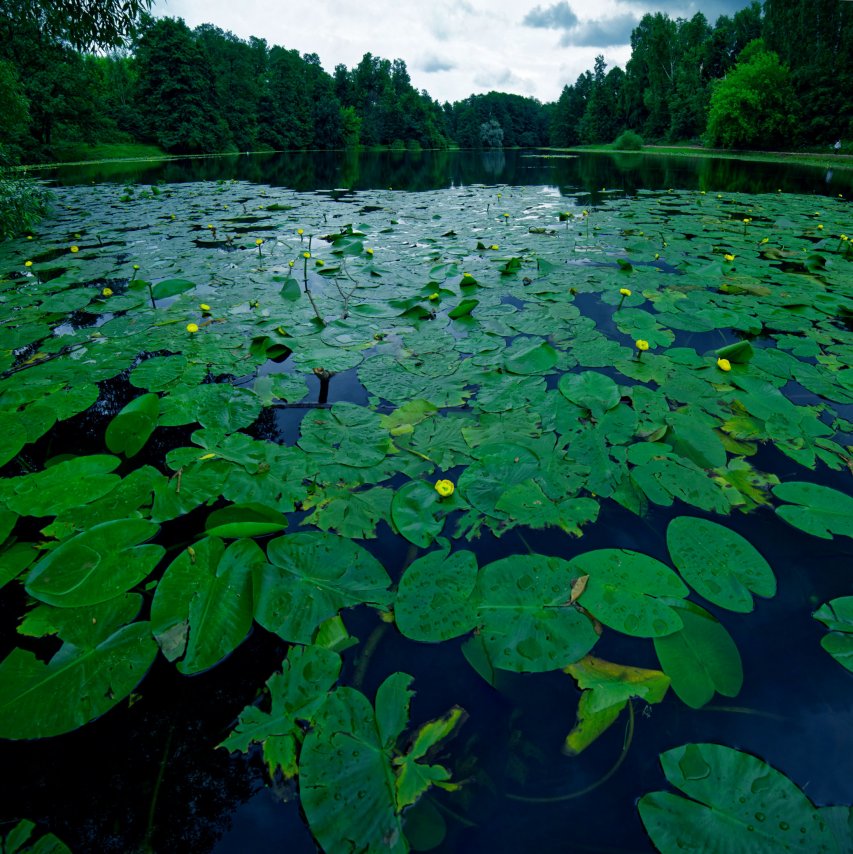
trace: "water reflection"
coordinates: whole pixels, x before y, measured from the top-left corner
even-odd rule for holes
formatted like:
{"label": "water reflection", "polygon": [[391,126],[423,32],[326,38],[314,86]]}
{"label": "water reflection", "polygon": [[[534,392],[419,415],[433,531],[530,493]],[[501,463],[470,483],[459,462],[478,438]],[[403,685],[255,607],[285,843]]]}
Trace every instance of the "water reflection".
{"label": "water reflection", "polygon": [[144,183],[234,179],[287,187],[302,191],[336,189],[388,189],[418,191],[476,184],[551,185],[574,194],[580,189],[597,198],[602,189],[632,194],[641,189],[677,188],[724,192],[768,193],[777,191],[831,195],[853,193],[853,173],[786,164],[703,157],[671,157],[646,154],[587,153],[569,157],[542,151],[492,150],[484,151],[385,151],[381,152],[329,151],[269,153],[190,158],[163,162],[113,163],[45,169],[42,176],[59,184],[102,182],[135,182]]}

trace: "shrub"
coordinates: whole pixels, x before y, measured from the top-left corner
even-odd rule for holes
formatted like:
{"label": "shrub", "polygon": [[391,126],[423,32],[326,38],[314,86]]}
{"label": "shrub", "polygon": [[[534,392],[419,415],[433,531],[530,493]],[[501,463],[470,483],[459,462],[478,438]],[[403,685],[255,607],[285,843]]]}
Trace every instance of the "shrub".
{"label": "shrub", "polygon": [[45,213],[48,195],[43,187],[31,179],[12,173],[8,168],[5,152],[0,147],[0,240],[5,240],[33,227]]}
{"label": "shrub", "polygon": [[612,148],[619,150],[632,151],[638,151],[642,149],[644,145],[642,137],[632,130],[624,130],[612,144]]}

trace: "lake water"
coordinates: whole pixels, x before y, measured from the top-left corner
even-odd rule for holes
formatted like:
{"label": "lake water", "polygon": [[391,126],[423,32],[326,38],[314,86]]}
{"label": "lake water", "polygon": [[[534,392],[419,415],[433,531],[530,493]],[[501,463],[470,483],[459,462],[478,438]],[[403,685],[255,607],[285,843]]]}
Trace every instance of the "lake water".
{"label": "lake water", "polygon": [[[368,667],[347,656],[341,681],[358,685],[369,698],[387,674],[400,669],[415,676],[412,721],[420,724],[459,704],[471,716],[451,746],[449,766],[464,786],[460,796],[436,799],[447,830],[436,852],[653,852],[635,805],[643,794],[668,788],[657,759],[660,752],[688,742],[715,742],[754,753],[793,779],[818,806],[853,801],[853,676],[820,648],[826,630],[811,614],[822,602],[851,592],[852,551],[849,538],[817,539],[787,525],[768,508],[723,518],[724,525],[744,536],[767,560],[779,580],[777,596],[758,600],[751,615],[716,611],[737,644],[743,660],[744,688],[732,701],[719,696],[701,710],[692,710],[672,696],[653,706],[636,700],[630,726],[625,715],[578,758],[563,756],[559,748],[575,720],[578,692],[574,681],[560,672],[536,675],[501,672],[495,688],[475,675],[462,656],[461,640],[427,645],[405,639],[364,607],[348,613],[347,628],[363,642],[374,632],[378,642]],[[4,782],[2,818],[25,817],[44,823],[75,851],[241,852],[315,852],[316,846],[305,825],[294,785],[266,785],[261,759],[214,749],[282,660],[288,644],[258,628],[222,665],[195,677],[183,677],[160,656],[138,692],[143,697],[70,734],[34,742],[0,742]],[[203,158],[163,163],[60,168],[42,174],[58,187],[94,182],[163,183],[233,179],[310,193],[355,194],[369,190],[430,191],[479,185],[543,187],[583,208],[642,190],[799,194],[832,197],[853,195],[853,173],[731,160],[595,154],[572,156],[516,152],[300,153]],[[485,532],[475,545],[480,566],[511,552],[565,555],[617,545],[669,561],[663,532],[671,519],[692,509],[654,506],[641,518],[610,500],[578,541],[554,529],[513,531],[499,539]],[[651,643],[608,631],[594,655],[648,669],[659,667]],[[0,631],[5,655],[24,604],[24,593],[6,588],[0,598]],[[368,548],[385,566],[400,561],[400,541],[386,526]],[[762,468],[783,477],[801,470],[773,447],[760,450]],[[811,479],[850,494],[850,474],[820,465]],[[333,381],[328,401],[358,399],[358,386]],[[277,423],[281,441],[291,441],[299,423]]]}

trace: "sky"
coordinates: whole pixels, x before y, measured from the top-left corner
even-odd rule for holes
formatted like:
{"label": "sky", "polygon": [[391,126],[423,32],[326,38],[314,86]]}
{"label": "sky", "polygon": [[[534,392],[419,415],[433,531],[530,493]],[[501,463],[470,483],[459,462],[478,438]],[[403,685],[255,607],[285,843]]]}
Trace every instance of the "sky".
{"label": "sky", "polygon": [[747,0],[542,0],[375,0],[369,3],[321,0],[297,3],[292,0],[154,0],[152,14],[183,18],[191,28],[207,22],[246,40],[252,35],[301,53],[316,53],[327,72],[341,63],[352,69],[367,52],[384,58],[405,60],[413,85],[441,102],[460,100],[468,96],[493,90],[535,97],[544,102],[557,100],[564,85],[574,83],[580,74],[593,68],[595,56],[603,53],[608,67],[623,66],[630,56],[630,33],[644,13],[662,11],[672,18],[690,17],[700,10],[712,25],[721,14],[730,15],[749,4]]}

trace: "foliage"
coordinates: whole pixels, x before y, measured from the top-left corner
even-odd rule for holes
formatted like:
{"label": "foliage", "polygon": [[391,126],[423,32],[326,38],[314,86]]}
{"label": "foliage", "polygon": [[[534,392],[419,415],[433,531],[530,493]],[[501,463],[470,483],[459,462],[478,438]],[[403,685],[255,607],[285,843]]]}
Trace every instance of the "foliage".
{"label": "foliage", "polygon": [[49,197],[47,191],[38,183],[15,173],[0,165],[0,240],[4,240],[31,229],[35,226],[46,212]]}
{"label": "foliage", "polygon": [[765,49],[761,41],[750,42],[743,51],[736,66],[724,79],[717,82],[712,92],[707,129],[707,138],[710,145],[726,148],[774,148],[788,143],[797,130],[796,98],[788,71],[780,62],[777,54]]}
{"label": "foliage", "polygon": [[630,151],[637,151],[642,150],[644,143],[642,137],[632,130],[625,130],[612,142],[612,146],[615,150]]}
{"label": "foliage", "polygon": [[[343,620],[364,627],[394,621],[406,644],[447,644],[492,685],[567,671],[581,688],[568,750],[584,752],[623,714],[634,720],[633,698],[698,707],[740,693],[745,671],[730,628],[776,590],[776,573],[749,541],[749,511],[766,506],[766,522],[799,537],[850,537],[848,495],[810,480],[847,466],[850,334],[843,321],[853,310],[845,199],[793,195],[643,191],[595,205],[522,188],[473,186],[412,194],[364,190],[356,207],[336,196],[210,180],[133,190],[110,185],[65,187],[50,230],[0,246],[0,296],[8,312],[0,330],[0,578],[6,608],[21,619],[13,650],[0,663],[0,736],[16,740],[65,734],[105,714],[121,716],[153,661],[189,676],[217,667],[260,629],[291,647],[262,700],[243,711],[225,747],[261,751],[271,775],[298,776],[301,806],[314,834],[327,850],[341,845],[340,802],[360,840],[388,839],[404,850],[409,811],[430,787],[451,790],[450,770],[431,755],[464,717],[458,708],[401,739],[408,714],[409,676],[390,675],[372,701],[356,686],[354,661],[337,656],[352,642]],[[598,516],[673,508],[668,535],[648,555]],[[844,665],[849,655],[848,604],[841,596],[814,615],[828,626],[823,646]],[[599,644],[635,646],[642,664],[655,650],[659,671],[590,657]],[[670,800],[648,796],[653,822],[669,822]],[[588,548],[575,540],[592,526],[610,533]],[[523,547],[541,529],[555,547]],[[785,483],[765,468],[782,454]],[[700,596],[721,607],[719,619],[696,603]],[[284,442],[278,418],[291,418],[292,432]]]}
{"label": "foliage", "polygon": [[853,838],[846,815],[835,823],[832,808],[818,809],[789,778],[757,758],[746,753],[716,744],[688,744],[662,753],[660,761],[668,781],[685,794],[686,798],[666,792],[656,792],[643,796],[639,803],[639,811],[645,827],[658,851],[667,852],[690,848],[715,851],[732,850],[839,853],[848,849]]}

